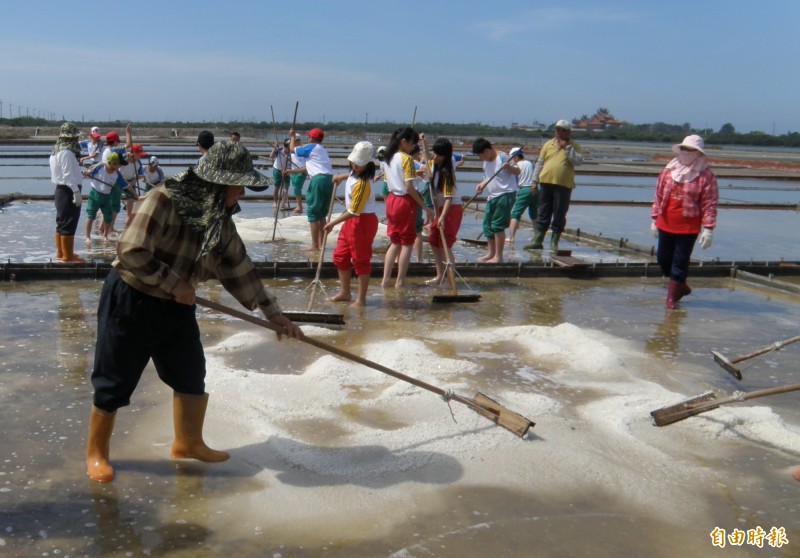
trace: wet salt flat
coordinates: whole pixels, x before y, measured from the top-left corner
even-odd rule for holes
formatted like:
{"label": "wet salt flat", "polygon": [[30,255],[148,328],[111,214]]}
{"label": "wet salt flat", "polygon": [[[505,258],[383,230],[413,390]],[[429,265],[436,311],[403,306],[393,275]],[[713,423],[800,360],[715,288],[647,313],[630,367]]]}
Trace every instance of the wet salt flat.
{"label": "wet salt flat", "polygon": [[[156,556],[385,557],[404,558],[484,556],[512,557],[617,556],[799,556],[800,534],[796,519],[800,487],[787,472],[800,461],[800,410],[795,392],[731,405],[661,428],[653,426],[649,412],[713,389],[720,396],[800,382],[799,343],[741,363],[744,378],[740,383],[713,362],[710,349],[732,357],[799,334],[800,308],[798,297],[725,279],[690,279],[694,291],[675,312],[664,314],[665,281],[658,279],[468,279],[483,298],[479,304],[431,305],[432,291],[416,276],[407,291],[381,290],[373,279],[364,313],[311,296],[308,278],[267,281],[284,308],[344,313],[346,325],[338,329],[302,326],[307,335],[469,398],[479,391],[533,420],[537,426],[522,440],[454,401],[449,405],[431,393],[296,341],[278,342],[272,333],[231,317],[198,308],[207,361],[210,402],[204,437],[211,446],[231,452],[230,462],[214,465],[171,459],[171,394],[149,366],[131,405],[119,412],[111,449],[118,476],[111,486],[87,481],[83,456],[89,407],[99,281],[0,282],[0,412],[3,458],[0,467],[0,551],[9,556]],[[797,212],[721,210],[713,248],[694,254],[704,260],[797,259]],[[309,228],[304,217],[282,217],[276,231],[277,243],[265,243],[274,225],[270,203],[244,202],[236,223],[255,261],[317,261],[304,249]],[[51,260],[55,211],[49,202],[13,203],[0,212],[0,260],[44,262]],[[651,246],[647,209],[572,206],[567,226]],[[652,192],[631,181],[624,192],[596,177],[587,177],[583,199],[649,197]],[[714,548],[712,531],[756,533],[759,527],[766,535],[784,530],[786,538]],[[613,261],[627,256],[564,241],[561,246],[590,261]],[[95,240],[90,249],[76,241],[77,252],[101,262],[113,259],[114,243]],[[536,261],[544,256],[519,250],[531,234],[528,224],[519,234],[512,261]],[[764,195],[781,202],[796,200],[797,192],[767,183]],[[199,294],[236,308],[236,303],[212,281]],[[461,237],[478,238],[480,214],[467,213]],[[483,250],[458,242],[456,259],[473,262]],[[326,294],[336,292],[335,280],[323,281]]]}
{"label": "wet salt flat", "polygon": [[[800,249],[792,231],[800,230],[800,213],[789,211],[721,209],[713,245],[706,250],[695,247],[693,258],[699,261],[796,261],[800,260]],[[318,256],[305,251],[308,244],[308,227],[306,217],[281,214],[276,226],[270,202],[245,202],[242,212],[235,217],[240,233],[248,244],[249,255],[256,261],[307,261],[316,263]],[[52,203],[42,201],[26,202],[18,201],[4,207],[0,212],[0,261],[43,263],[50,261],[54,255],[52,237],[55,225],[55,209]],[[646,208],[573,206],[568,215],[568,228],[605,236],[611,240],[625,239],[634,244],[655,247],[655,240],[649,233],[650,219]],[[559,248],[573,250],[573,255],[591,262],[625,261],[633,256],[591,245],[571,242],[565,237]],[[506,249],[506,259],[515,262],[538,262],[549,254],[525,251],[521,248],[530,241],[532,234],[531,222],[524,217],[514,246]],[[76,251],[84,257],[101,261],[110,261],[114,256],[115,244],[102,241],[94,233],[94,241],[88,252],[82,241],[86,215],[82,215],[75,243]],[[482,212],[467,211],[458,237],[465,240],[482,238]],[[473,262],[485,252],[485,248],[458,241],[453,249],[458,262]],[[382,224],[375,245],[377,249],[389,244],[385,234],[385,228]],[[330,256],[338,235],[338,228],[330,235],[326,260],[330,262]],[[377,250],[373,261],[382,261],[383,253]],[[426,245],[424,258],[430,262],[431,253]],[[279,243],[272,244],[273,228]],[[342,211],[344,206],[336,204],[335,213]],[[120,227],[124,222],[124,212],[120,218]]]}
{"label": "wet salt flat", "polygon": [[[796,556],[798,485],[788,477],[788,467],[800,462],[800,413],[792,394],[726,407],[660,429],[652,425],[648,412],[712,389],[722,394],[799,382],[795,351],[788,347],[747,363],[741,385],[711,361],[710,347],[733,355],[796,334],[800,313],[796,300],[721,280],[698,280],[683,309],[665,317],[661,280],[542,280],[474,281],[484,297],[482,303],[433,309],[419,280],[405,293],[373,291],[364,315],[342,308],[348,324],[339,331],[304,325],[307,334],[428,382],[470,396],[480,390],[538,423],[524,441],[454,402],[449,407],[435,395],[294,341],[278,342],[270,332],[212,312],[199,309],[211,397],[205,440],[232,453],[231,461],[216,466],[168,459],[171,436],[170,394],[149,368],[131,406],[120,411],[111,448],[118,475],[113,485],[100,486],[85,479],[82,453],[91,394],[89,383],[99,282],[84,281],[2,284],[3,309],[0,389],[5,455],[0,470],[0,486],[6,503],[0,516],[0,545],[11,555],[118,556],[211,556],[230,551],[242,556],[685,556],[710,556],[712,529],[785,528],[789,544],[762,550],[769,556]],[[307,281],[287,280],[269,283],[287,305],[308,301]],[[234,302],[212,282],[200,293],[230,306]],[[750,556],[758,548],[725,548],[726,556]]]}

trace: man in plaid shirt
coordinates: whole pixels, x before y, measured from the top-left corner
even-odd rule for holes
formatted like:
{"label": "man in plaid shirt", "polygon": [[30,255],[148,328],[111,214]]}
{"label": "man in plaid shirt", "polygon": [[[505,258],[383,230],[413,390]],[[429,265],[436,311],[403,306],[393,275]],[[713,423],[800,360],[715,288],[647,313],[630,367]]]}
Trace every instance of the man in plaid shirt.
{"label": "man in plaid shirt", "polygon": [[195,287],[201,281],[214,277],[245,307],[252,310],[258,306],[269,321],[284,328],[289,337],[302,338],[302,331],[282,314],[275,297],[265,288],[232,221],[245,187],[261,187],[272,182],[253,169],[251,154],[239,143],[226,141],[215,144],[209,149],[206,160],[166,181],[165,186],[149,192],[136,209],[131,222],[119,238],[116,259],[102,290],[98,310],[97,342],[92,380],[94,395],[87,446],[87,475],[97,482],[113,481],[114,470],[109,461],[109,446],[117,409],[128,404],[144,369],[151,358],[161,379],[174,390],[173,402],[175,441],[172,446],[172,457],[192,458],[207,462],[220,462],[229,459],[227,453],[209,448],[203,441],[202,430],[208,398],[205,388],[205,360],[195,313]]}

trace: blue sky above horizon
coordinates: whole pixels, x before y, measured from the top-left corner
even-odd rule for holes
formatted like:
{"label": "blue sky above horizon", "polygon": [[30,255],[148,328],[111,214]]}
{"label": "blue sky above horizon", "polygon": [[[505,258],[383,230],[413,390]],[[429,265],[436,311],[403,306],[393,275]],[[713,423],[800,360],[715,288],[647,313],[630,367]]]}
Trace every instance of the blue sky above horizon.
{"label": "blue sky above horizon", "polygon": [[728,121],[742,132],[757,130],[778,134],[800,131],[797,27],[800,22],[800,3],[780,0],[764,4],[710,0],[661,2],[615,1],[510,2],[503,4],[473,1],[329,1],[283,2],[180,0],[110,5],[43,1],[6,5],[0,24],[0,98],[4,115],[46,110],[69,120],[271,121],[270,105],[278,121],[290,121],[295,101],[300,101],[298,121],[408,122],[417,106],[417,122],[550,123],[607,107],[616,117],[635,123],[666,122],[716,130]]}

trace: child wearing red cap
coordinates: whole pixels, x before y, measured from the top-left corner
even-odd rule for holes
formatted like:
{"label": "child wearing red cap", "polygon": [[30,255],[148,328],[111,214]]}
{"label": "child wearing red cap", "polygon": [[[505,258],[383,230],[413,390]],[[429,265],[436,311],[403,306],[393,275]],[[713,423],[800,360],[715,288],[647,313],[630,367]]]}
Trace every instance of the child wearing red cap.
{"label": "child wearing red cap", "polygon": [[90,139],[85,145],[88,155],[81,157],[79,162],[83,165],[87,162],[90,164],[94,164],[100,160],[105,149],[105,145],[97,127],[92,127],[89,135]]}
{"label": "child wearing red cap", "polygon": [[310,228],[312,245],[310,249],[316,251],[321,249],[324,233],[323,227],[327,224],[327,216],[333,190],[333,168],[327,150],[321,145],[324,138],[324,132],[317,127],[308,132],[309,143],[303,146],[298,146],[294,128],[290,130],[290,140],[289,151],[306,159],[305,170],[311,178],[307,196],[307,215]]}

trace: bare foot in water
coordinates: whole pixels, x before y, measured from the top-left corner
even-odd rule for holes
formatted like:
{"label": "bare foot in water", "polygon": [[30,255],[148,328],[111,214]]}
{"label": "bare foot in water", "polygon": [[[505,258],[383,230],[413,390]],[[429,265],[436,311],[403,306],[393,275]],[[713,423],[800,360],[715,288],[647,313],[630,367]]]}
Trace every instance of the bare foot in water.
{"label": "bare foot in water", "polygon": [[442,281],[442,277],[437,276],[437,277],[425,281],[425,285],[431,286],[433,285],[437,285]]}
{"label": "bare foot in water", "polygon": [[478,262],[485,263],[494,258],[494,256],[486,255],[485,255],[478,258],[477,259]]}
{"label": "bare foot in water", "polygon": [[345,293],[341,291],[334,295],[335,296],[329,298],[329,300],[333,302],[344,301],[350,301],[352,300],[351,293]]}
{"label": "bare foot in water", "polygon": [[492,257],[494,258],[484,260],[483,259],[484,263],[503,263],[503,260],[496,257]]}
{"label": "bare foot in water", "polygon": [[393,286],[390,281],[382,281],[380,285],[381,288],[390,288]]}
{"label": "bare foot in water", "polygon": [[366,302],[363,302],[359,300],[357,300],[353,302],[348,306],[351,308],[359,310],[364,308],[365,306],[366,308]]}

